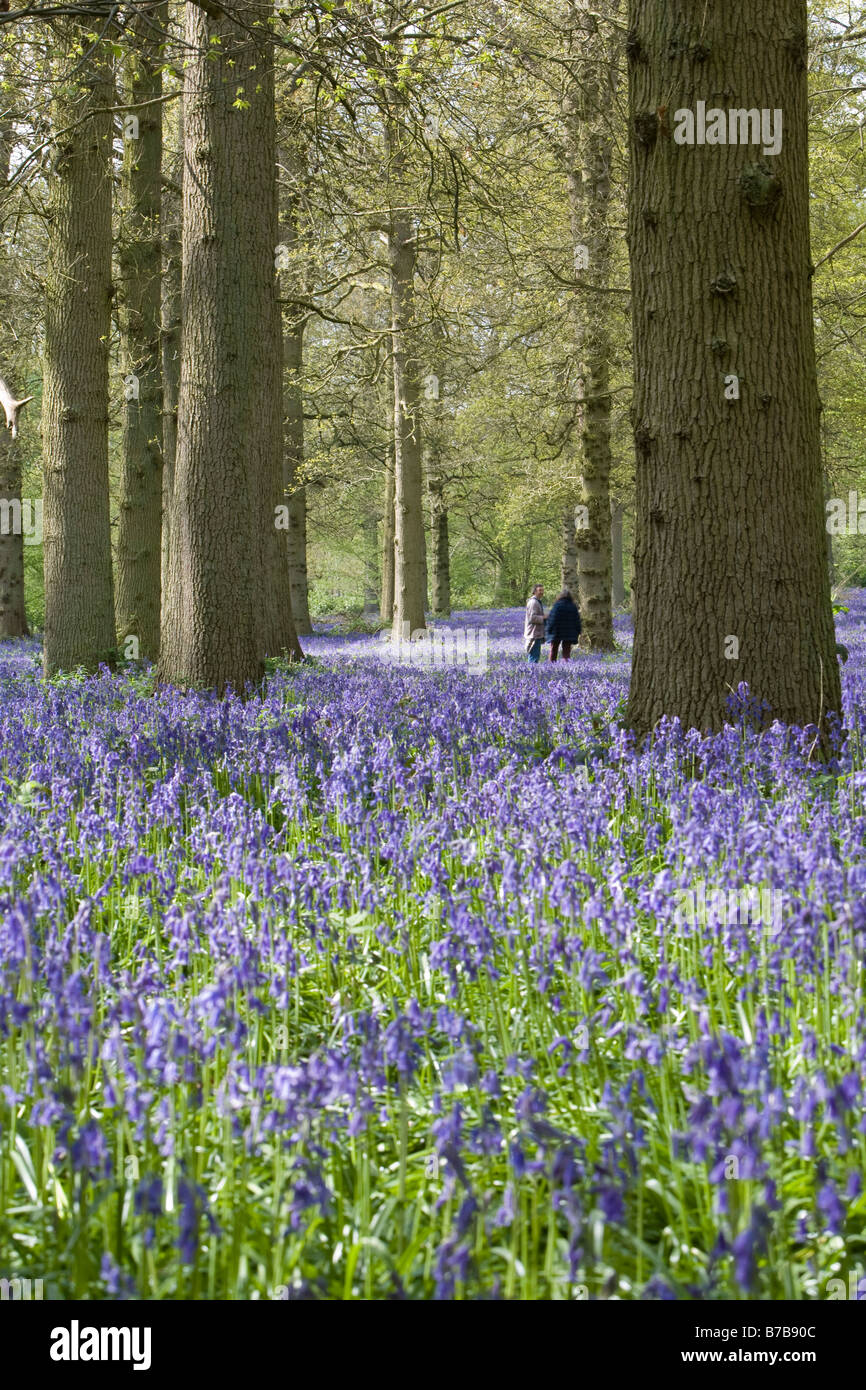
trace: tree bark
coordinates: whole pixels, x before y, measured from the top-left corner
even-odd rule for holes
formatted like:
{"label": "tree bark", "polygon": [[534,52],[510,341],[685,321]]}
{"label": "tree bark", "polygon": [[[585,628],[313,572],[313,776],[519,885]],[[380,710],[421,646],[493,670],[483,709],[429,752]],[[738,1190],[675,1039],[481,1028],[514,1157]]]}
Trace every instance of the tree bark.
{"label": "tree bark", "polygon": [[126,101],[138,123],[137,136],[126,135],[124,146],[119,274],[121,351],[126,385],[123,421],[123,451],[116,564],[116,626],[122,651],[129,637],[136,637],[139,657],[156,660],[159,649],[160,619],[162,500],[161,243],[162,145],[162,93],[161,54],[151,25],[166,26],[169,6],[165,3],[148,16],[140,12],[132,18],[133,48],[129,56]]}
{"label": "tree bark", "polygon": [[277,240],[276,165],[272,44],[268,28],[270,5],[248,4],[240,22],[221,9],[186,6],[187,53],[184,126],[183,335],[178,434],[168,576],[171,591],[158,671],[162,683],[240,691],[263,676],[265,652],[291,648],[294,634],[278,557],[286,555],[274,522],[282,488],[281,336],[274,263]]}
{"label": "tree bark", "polygon": [[101,663],[113,663],[116,654],[108,476],[108,359],[112,281],[112,70],[102,48],[94,46],[86,25],[71,23],[61,28],[70,53],[74,47],[87,55],[79,64],[74,79],[59,81],[52,111],[57,147],[51,180],[45,296],[46,309],[43,393],[45,630],[43,655],[45,676],[78,667],[94,672]]}
{"label": "tree bark", "polygon": [[287,545],[291,608],[297,632],[302,635],[312,633],[309,604],[307,551],[307,495],[304,480],[305,443],[303,397],[304,343],[306,312],[296,303],[292,291],[305,293],[307,276],[304,254],[301,202],[306,174],[306,154],[299,117],[293,116],[291,122],[291,140],[280,150],[280,161],[289,181],[280,228],[280,241],[288,250],[289,264],[285,273],[289,276],[289,288],[283,317],[284,411],[283,499],[288,511]]}
{"label": "tree bark", "polygon": [[[22,482],[20,456],[16,439],[12,438],[12,427],[17,432],[17,404],[19,399],[5,382],[0,382],[0,392],[6,403],[8,433],[0,427],[0,506],[7,504],[0,527],[0,639],[27,636],[29,632],[25,607],[24,574],[24,525],[14,526],[16,510],[20,518]],[[14,142],[14,122],[0,118],[0,181],[4,186],[8,181],[11,155]],[[8,258],[4,243],[0,240],[0,276],[5,285]],[[8,353],[12,348],[11,336],[1,329],[4,371]],[[0,59],[0,77],[5,76]],[[7,417],[11,409],[12,423]]]}
{"label": "tree bark", "polygon": [[624,607],[626,600],[624,578],[623,534],[623,504],[612,499],[611,504],[611,542],[612,572],[611,601],[613,610]]}
{"label": "tree bark", "polygon": [[284,391],[284,412],[285,416],[283,481],[284,501],[288,509],[288,530],[287,535],[289,580],[292,612],[298,634],[312,633],[309,603],[307,553],[307,494],[303,479],[305,450],[302,384],[303,364],[304,322],[287,325],[283,341],[283,350],[286,379]]}
{"label": "tree bark", "polygon": [[[385,124],[393,184],[388,244],[392,316],[391,331],[394,383],[395,543],[395,569],[394,636],[401,636],[407,623],[410,635],[426,627],[426,560],[423,509],[421,427],[417,357],[413,349],[414,309],[414,284],[416,264],[416,233],[411,219],[405,211],[405,136],[393,114]],[[396,95],[392,94],[391,107],[398,106]]]}
{"label": "tree bark", "polygon": [[363,619],[368,622],[374,622],[378,614],[378,560],[377,527],[375,514],[371,512],[363,519],[364,565],[364,576]]}
{"label": "tree bark", "polygon": [[169,185],[164,187],[162,198],[162,276],[161,342],[163,403],[162,424],[163,461],[162,491],[161,631],[167,627],[170,590],[168,583],[170,543],[177,443],[182,331],[182,221],[183,145],[183,103],[176,99],[166,110],[164,121],[164,167]]}
{"label": "tree bark", "polygon": [[[587,288],[577,291],[573,300],[575,355],[578,366],[579,424],[581,443],[581,524],[575,531],[579,601],[583,628],[581,644],[593,649],[610,650],[614,645],[611,606],[610,500],[609,485],[611,467],[609,371],[610,364],[609,296],[602,292],[609,285],[611,257],[609,219],[611,154],[616,64],[609,33],[600,26],[597,14],[569,0],[570,58],[562,115],[568,164],[567,179],[576,276],[589,286],[599,285],[599,293]],[[585,246],[587,264],[583,269],[581,249]]]}
{"label": "tree bark", "polygon": [[0,639],[23,637],[29,635],[25,606],[24,587],[24,524],[15,524],[16,514],[20,518],[22,483],[21,462],[17,443],[3,428],[0,432],[0,507],[3,511],[0,526]]}
{"label": "tree bark", "polygon": [[430,495],[430,511],[432,582],[431,604],[434,616],[438,618],[448,618],[451,614],[450,555],[448,509],[444,494],[444,485],[441,472],[428,473],[428,483]]}
{"label": "tree bark", "polygon": [[386,448],[385,479],[385,494],[383,512],[383,530],[382,545],[380,618],[384,622],[393,623],[394,615],[395,545],[395,481],[393,455],[393,427],[391,437]]}
{"label": "tree bark", "polygon": [[570,591],[577,600],[579,589],[577,535],[575,524],[575,507],[569,503],[563,509],[562,520],[561,564],[560,568],[562,588]]}
{"label": "tree bark", "polygon": [[[633,295],[635,389],[633,415],[637,459],[636,630],[628,720],[639,734],[651,730],[662,716],[677,716],[686,728],[717,729],[729,718],[728,695],[742,683],[782,722],[825,726],[827,712],[841,710],[840,686],[827,571],[810,271],[805,0],[708,0],[691,14],[655,0],[631,0],[629,33],[631,198],[628,229]],[[782,152],[764,154],[761,144],[697,144],[698,103],[718,100],[727,108],[784,113]],[[695,144],[674,141],[678,109],[695,114]]]}
{"label": "tree bark", "polygon": [[445,492],[444,461],[443,364],[445,332],[440,320],[433,323],[433,335],[437,350],[433,364],[434,371],[430,380],[429,401],[425,411],[424,430],[424,473],[427,483],[430,522],[431,606],[434,618],[449,618],[451,613],[451,596],[448,510]]}
{"label": "tree bark", "polygon": [[[832,533],[825,526],[825,535],[827,570],[829,583],[832,589],[836,581],[836,567]],[[826,504],[831,495],[831,486],[829,477],[825,472],[822,479],[823,487],[823,499],[825,514],[826,516]]]}

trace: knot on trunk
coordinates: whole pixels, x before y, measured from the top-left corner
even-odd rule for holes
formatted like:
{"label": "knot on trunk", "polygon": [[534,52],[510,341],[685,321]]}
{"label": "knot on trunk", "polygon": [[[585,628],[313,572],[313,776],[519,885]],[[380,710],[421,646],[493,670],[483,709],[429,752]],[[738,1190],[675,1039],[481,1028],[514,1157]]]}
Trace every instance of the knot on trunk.
{"label": "knot on trunk", "polygon": [[636,114],[634,118],[634,127],[638,142],[647,149],[651,148],[657,140],[659,128],[659,117],[656,110],[647,110]]}
{"label": "knot on trunk", "polygon": [[653,441],[653,437],[648,428],[644,425],[639,425],[635,430],[634,435],[635,445],[638,452],[645,457],[649,455]]}
{"label": "knot on trunk", "polygon": [[625,46],[626,55],[629,63],[647,62],[641,41],[636,30],[633,27],[628,33]]}
{"label": "knot on trunk", "polygon": [[735,290],[737,282],[733,274],[727,271],[722,271],[711,280],[710,287],[713,294],[719,296],[726,296],[730,294]]}
{"label": "knot on trunk", "polygon": [[745,165],[740,174],[738,184],[741,195],[752,209],[767,211],[773,207],[782,194],[782,183],[774,169],[764,161]]}

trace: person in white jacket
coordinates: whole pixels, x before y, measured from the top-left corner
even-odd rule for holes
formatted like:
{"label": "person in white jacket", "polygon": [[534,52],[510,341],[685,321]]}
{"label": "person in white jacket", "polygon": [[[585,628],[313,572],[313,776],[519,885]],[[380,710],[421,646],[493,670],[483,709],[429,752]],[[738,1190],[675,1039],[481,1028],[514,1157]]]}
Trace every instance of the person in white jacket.
{"label": "person in white jacket", "polygon": [[526,606],[524,641],[529,661],[534,664],[539,664],[545,633],[545,615],[542,603],[544,592],[543,585],[535,584]]}

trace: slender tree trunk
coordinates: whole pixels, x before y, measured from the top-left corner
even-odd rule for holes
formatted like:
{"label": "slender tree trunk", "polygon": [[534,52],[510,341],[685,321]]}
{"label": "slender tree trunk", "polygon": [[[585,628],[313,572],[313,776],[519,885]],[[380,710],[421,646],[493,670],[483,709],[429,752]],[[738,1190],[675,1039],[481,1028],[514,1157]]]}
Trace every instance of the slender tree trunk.
{"label": "slender tree trunk", "polygon": [[[414,313],[414,284],[417,252],[415,232],[411,218],[402,210],[406,193],[400,196],[406,165],[403,133],[393,116],[387,122],[388,147],[394,184],[388,246],[390,270],[392,324],[391,329],[394,380],[395,500],[395,578],[394,635],[401,636],[407,623],[410,634],[426,627],[426,558],[423,510],[421,427],[417,357],[413,349]],[[392,106],[398,105],[396,95],[392,94]]]}
{"label": "slender tree trunk", "polygon": [[161,323],[162,386],[163,392],[162,436],[163,446],[162,501],[161,630],[168,624],[168,605],[171,591],[168,583],[170,542],[177,442],[182,330],[182,211],[183,155],[183,103],[178,98],[166,108],[164,119],[164,168],[167,182],[162,195],[163,267]]}
{"label": "slender tree trunk", "polygon": [[[24,533],[22,524],[15,525],[16,517],[21,520],[22,483],[20,455],[17,442],[0,422],[0,559],[0,639],[27,636],[29,631],[26,617],[24,586]],[[9,176],[10,161],[14,140],[14,127],[11,121],[0,119],[0,182],[5,185]],[[5,372],[11,347],[10,336],[0,327],[2,350],[2,367]],[[7,254],[4,244],[0,240],[0,283],[7,284]],[[6,76],[0,59],[0,77]]]}
{"label": "slender tree trunk", "polygon": [[[805,0],[708,0],[691,11],[650,0],[631,0],[629,33],[631,198],[628,225],[633,295],[635,390],[633,412],[637,458],[636,627],[629,721],[638,733],[647,733],[662,716],[677,716],[686,728],[718,728],[727,720],[729,693],[744,681],[774,720],[823,725],[828,712],[841,710],[840,686],[827,571],[810,271]],[[706,102],[708,122],[716,98],[730,111],[767,111],[767,137],[746,146],[751,121],[728,120],[737,143],[698,143]],[[677,142],[689,132],[678,111],[692,112],[694,144]]]}
{"label": "slender tree trunk", "polygon": [[304,322],[300,321],[287,326],[283,341],[284,363],[287,372],[284,393],[285,431],[283,479],[285,504],[288,509],[288,559],[291,605],[297,631],[301,634],[310,634],[312,630],[309,608],[307,553],[307,494],[303,479],[305,446],[302,385],[303,363]]}
{"label": "slender tree trunk", "polygon": [[162,683],[241,691],[262,677],[265,650],[291,649],[293,630],[279,570],[282,548],[274,519],[281,492],[281,332],[275,277],[277,210],[272,44],[268,28],[270,5],[247,4],[241,23],[221,9],[208,14],[194,4],[186,7],[187,52],[184,127],[183,334],[179,418],[168,579],[172,590],[158,668]]}
{"label": "slender tree trunk", "polygon": [[24,531],[21,507],[22,476],[18,444],[5,429],[0,428],[0,639],[23,637],[29,634],[24,601]]}
{"label": "slender tree trunk", "polygon": [[433,335],[436,347],[433,373],[428,378],[427,399],[424,423],[424,472],[427,483],[430,522],[431,606],[434,617],[447,619],[451,613],[450,563],[448,515],[443,464],[445,423],[443,408],[443,365],[445,332],[440,320],[433,323]]}
{"label": "slender tree trunk", "polygon": [[441,472],[435,470],[428,474],[430,497],[430,518],[432,574],[432,608],[435,618],[449,618],[451,613],[450,557],[448,508],[444,496],[444,487]]}
{"label": "slender tree trunk", "polygon": [[378,614],[378,560],[377,527],[375,515],[371,512],[364,518],[363,525],[364,549],[364,592],[363,617],[368,622],[374,622]]}
{"label": "slender tree trunk", "polygon": [[611,544],[612,566],[612,588],[611,601],[613,610],[624,607],[626,600],[624,578],[623,533],[623,507],[621,503],[612,499],[611,504]]}
{"label": "slender tree trunk", "polygon": [[284,210],[280,228],[280,243],[286,247],[289,263],[284,273],[290,278],[283,318],[284,408],[283,500],[288,510],[287,544],[291,607],[297,632],[302,635],[312,633],[309,604],[307,552],[307,494],[304,479],[305,444],[303,399],[304,341],[307,311],[297,304],[292,292],[307,291],[307,268],[304,253],[304,229],[301,202],[307,175],[306,149],[299,116],[293,115],[291,119],[291,139],[280,149],[280,164],[288,181],[288,189],[283,195]]}
{"label": "slender tree trunk", "polygon": [[588,285],[599,285],[599,292],[579,289],[573,301],[574,337],[579,376],[581,453],[581,523],[576,532],[579,601],[583,626],[582,645],[609,651],[614,645],[611,606],[610,502],[609,485],[611,467],[609,369],[610,355],[609,296],[603,292],[609,284],[611,256],[609,228],[611,133],[616,65],[609,30],[600,28],[598,15],[569,0],[570,68],[563,103],[563,125],[568,162],[568,187],[576,277]]}
{"label": "slender tree trunk", "polygon": [[[827,530],[825,522],[826,553],[828,577],[831,588],[836,583],[836,568],[832,533]],[[825,471],[823,475],[823,497],[825,516],[827,501],[831,495],[831,486],[829,477]]]}
{"label": "slender tree trunk", "polygon": [[162,95],[161,55],[151,25],[166,26],[169,5],[163,4],[152,13],[141,12],[132,19],[133,48],[129,56],[126,103],[133,108],[125,117],[125,127],[119,267],[121,349],[126,389],[123,424],[123,452],[116,564],[116,624],[121,649],[129,637],[137,638],[137,655],[155,661],[159,651],[161,564],[162,490],[161,257]]}
{"label": "slender tree trunk", "polygon": [[380,617],[383,622],[392,623],[394,616],[395,544],[395,480],[393,454],[393,428],[386,451],[385,474],[385,493],[383,511],[382,533],[381,590]]}
{"label": "slender tree trunk", "polygon": [[75,46],[84,54],[73,79],[58,82],[52,113],[57,145],[51,180],[45,303],[46,307],[43,398],[45,619],[44,668],[46,676],[80,666],[90,671],[116,658],[108,474],[108,356],[112,283],[112,71],[103,49],[94,46],[85,24],[62,26],[70,54]]}

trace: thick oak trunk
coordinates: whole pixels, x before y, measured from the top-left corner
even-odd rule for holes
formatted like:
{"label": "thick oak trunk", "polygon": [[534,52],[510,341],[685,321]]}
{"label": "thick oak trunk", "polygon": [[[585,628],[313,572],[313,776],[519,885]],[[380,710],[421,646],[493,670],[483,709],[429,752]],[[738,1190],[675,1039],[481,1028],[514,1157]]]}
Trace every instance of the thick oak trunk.
{"label": "thick oak trunk", "polygon": [[[821,723],[841,702],[826,558],[810,271],[805,0],[708,0],[688,11],[653,0],[631,0],[629,33],[631,194],[629,236],[633,294],[637,500],[635,563],[637,619],[628,720],[643,734],[663,716],[678,716],[686,727],[718,728],[728,716],[728,695],[744,681],[773,718],[800,724]],[[714,136],[705,139],[708,113]]]}
{"label": "thick oak trunk", "polygon": [[282,488],[281,391],[281,335],[275,264],[277,221],[273,70],[268,5],[246,5],[242,23],[220,9],[208,14],[193,4],[186,7],[187,52],[184,124],[183,330],[179,416],[168,577],[171,592],[160,654],[159,677],[164,683],[240,691],[263,676],[265,652],[296,646],[279,564],[284,551],[274,520]]}
{"label": "thick oak trunk", "polygon": [[110,66],[83,26],[72,24],[63,29],[64,38],[87,55],[77,66],[75,78],[59,82],[52,108],[56,145],[50,181],[45,302],[46,306],[43,392],[45,629],[44,674],[81,667],[91,671],[116,659],[108,473],[108,352],[111,332],[112,192],[111,170],[113,82]]}

